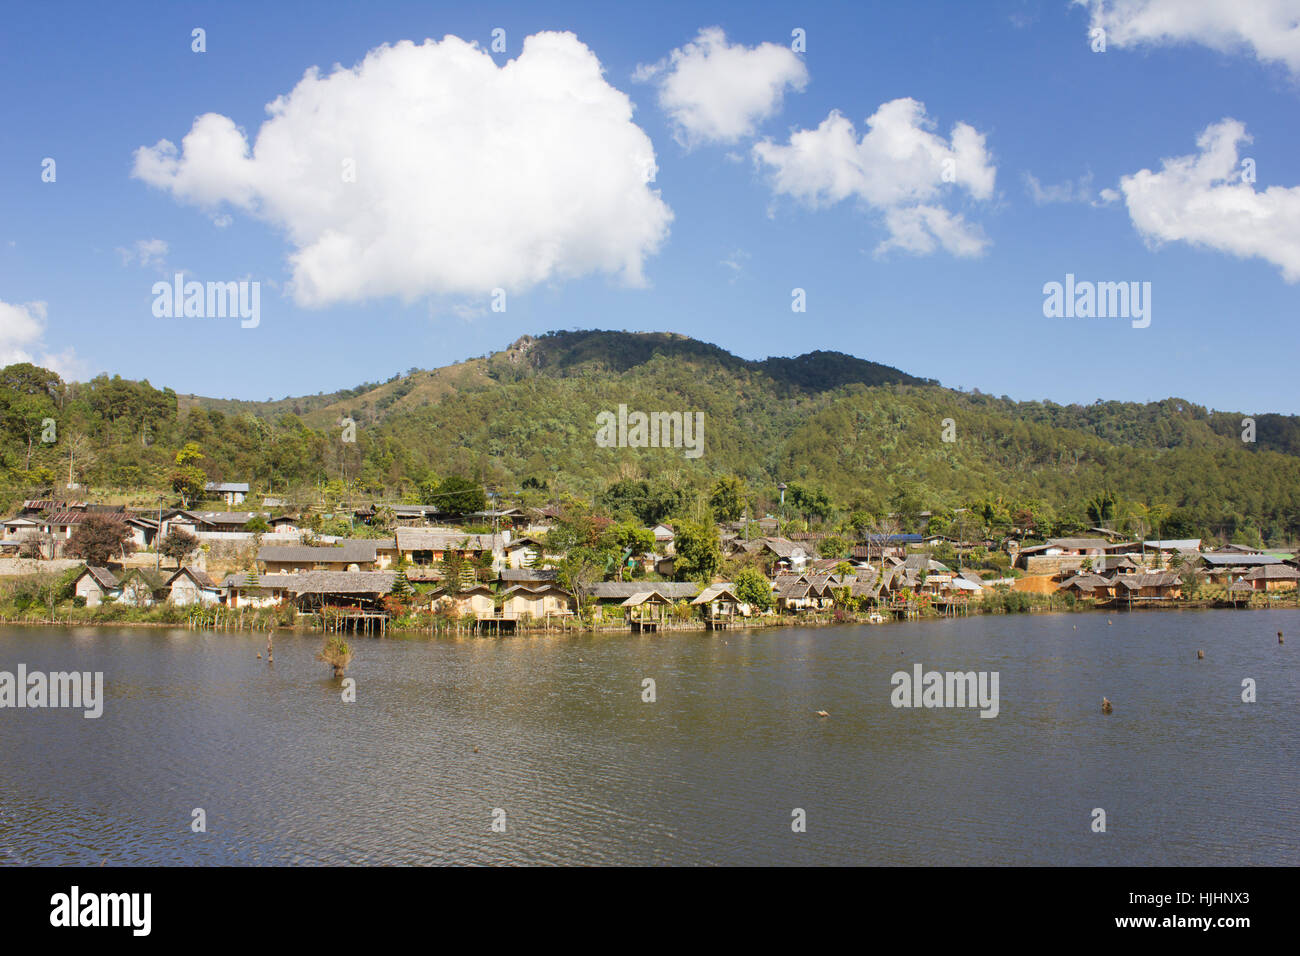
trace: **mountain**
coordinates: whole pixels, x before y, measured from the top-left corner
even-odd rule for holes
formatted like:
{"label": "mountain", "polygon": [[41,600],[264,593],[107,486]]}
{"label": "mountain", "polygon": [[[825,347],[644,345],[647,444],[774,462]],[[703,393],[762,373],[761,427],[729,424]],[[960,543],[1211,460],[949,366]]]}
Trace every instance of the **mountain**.
{"label": "mountain", "polygon": [[716,346],[674,333],[635,333],[604,331],[554,332],[540,337],[524,336],[499,353],[431,371],[412,369],[383,383],[371,383],[335,393],[262,402],[216,399],[190,395],[179,396],[181,408],[197,407],[229,414],[251,413],[272,417],[289,411],[320,427],[346,415],[373,424],[403,412],[434,404],[452,394],[507,381],[515,381],[530,374],[561,378],[632,373],[658,358],[701,367],[717,367],[735,373],[759,373],[769,378],[773,389],[783,395],[819,393],[855,382],[870,386],[888,384],[938,384],[906,374],[897,369],[837,352],[818,351],[794,358],[769,358],[761,362],[746,361]]}
{"label": "mountain", "polygon": [[[523,337],[498,353],[343,391],[267,402],[242,402],[181,395],[105,375],[82,385],[49,384],[47,399],[22,375],[0,376],[0,409],[42,399],[59,406],[61,435],[82,435],[88,447],[74,469],[94,486],[142,496],[168,489],[178,447],[194,441],[206,457],[199,463],[211,480],[249,480],[257,490],[306,499],[330,478],[359,483],[359,496],[412,496],[428,480],[458,473],[513,496],[528,486],[534,499],[569,493],[592,497],[620,478],[641,478],[690,498],[722,475],[744,479],[758,508],[771,508],[778,481],[826,492],[837,511],[934,510],[991,502],[995,507],[1028,509],[1050,524],[1085,527],[1096,520],[1097,501],[1160,506],[1192,533],[1230,535],[1245,531],[1280,541],[1300,536],[1300,418],[1262,413],[1255,421],[1255,442],[1244,442],[1242,414],[1211,411],[1179,397],[1151,403],[1101,402],[1089,406],[1020,401],[952,390],[891,367],[834,351],[752,361],[680,334],[582,331]],[[601,413],[617,414],[621,405],[628,411],[703,414],[703,453],[696,458],[680,448],[603,448],[596,440]],[[30,426],[14,429],[0,456],[0,488],[13,500],[50,475],[67,474],[67,448],[36,443],[27,462]],[[345,417],[356,422],[356,443],[343,442]]]}

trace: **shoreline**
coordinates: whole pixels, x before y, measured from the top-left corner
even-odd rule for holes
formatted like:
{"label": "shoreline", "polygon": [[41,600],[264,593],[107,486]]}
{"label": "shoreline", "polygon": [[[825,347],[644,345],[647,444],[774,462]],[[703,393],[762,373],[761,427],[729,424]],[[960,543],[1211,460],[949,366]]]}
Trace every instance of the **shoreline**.
{"label": "shoreline", "polygon": [[[556,626],[517,624],[513,633],[478,628],[477,621],[447,627],[404,626],[390,622],[383,634],[372,631],[338,631],[319,623],[282,624],[263,620],[217,626],[189,621],[74,619],[0,616],[0,626],[49,627],[134,628],[249,633],[289,632],[323,636],[333,633],[350,634],[355,638],[396,639],[432,638],[444,636],[502,638],[550,634],[638,634],[627,623],[575,624]],[[882,626],[923,621],[955,620],[980,616],[1015,616],[1033,614],[1117,613],[1222,610],[1252,611],[1300,610],[1300,600],[1289,594],[1287,600],[1275,603],[1238,605],[1214,600],[1200,600],[1168,604],[1142,604],[1100,607],[1077,603],[1072,606],[1031,605],[1014,611],[1003,608],[974,608],[960,614],[923,613],[904,615],[887,615],[883,621],[871,621],[865,612],[842,612],[838,620],[834,613],[800,616],[771,616],[740,619],[724,628],[713,628],[701,620],[661,623],[657,630],[649,633],[731,631],[844,626]]]}

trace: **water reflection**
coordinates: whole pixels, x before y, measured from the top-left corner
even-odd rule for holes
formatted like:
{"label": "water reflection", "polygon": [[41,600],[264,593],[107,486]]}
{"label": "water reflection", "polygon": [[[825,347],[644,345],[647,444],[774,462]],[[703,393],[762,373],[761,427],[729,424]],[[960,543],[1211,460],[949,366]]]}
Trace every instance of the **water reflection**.
{"label": "water reflection", "polygon": [[[0,816],[0,862],[106,864],[516,863],[839,864],[1227,864],[1300,862],[1295,645],[1277,645],[1276,630],[1296,630],[1296,611],[1114,615],[994,617],[889,626],[656,635],[573,635],[495,639],[357,641],[357,703],[344,704],[326,666],[316,661],[320,637],[276,634],[274,665],[257,659],[266,635],[123,629],[0,629],[0,669],[103,670],[107,697],[103,718],[84,721],[79,712],[0,710],[4,795]],[[929,669],[999,671],[1002,709],[996,719],[981,719],[977,710],[893,709],[889,675],[919,662]],[[1239,687],[1246,676],[1259,682],[1259,703],[1242,704]],[[1107,809],[1109,833],[1090,833],[1091,809]],[[189,831],[195,807],[206,810],[208,833]],[[807,833],[791,832],[792,809],[807,810]],[[642,680],[655,680],[657,702],[642,702]],[[495,808],[506,811],[506,833],[490,829]],[[1102,696],[1116,702],[1113,716],[1100,715]]]}

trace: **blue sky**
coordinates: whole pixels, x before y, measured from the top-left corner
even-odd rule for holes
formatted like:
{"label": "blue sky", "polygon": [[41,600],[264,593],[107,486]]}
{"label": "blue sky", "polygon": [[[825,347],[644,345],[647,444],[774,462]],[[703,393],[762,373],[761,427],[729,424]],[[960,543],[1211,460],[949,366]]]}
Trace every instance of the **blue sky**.
{"label": "blue sky", "polygon": [[[102,370],[197,394],[254,399],[329,391],[498,350],[522,334],[574,328],[680,331],[750,358],[837,349],[965,389],[1064,402],[1180,396],[1219,409],[1300,413],[1294,317],[1300,291],[1300,46],[1285,2],[1278,30],[1235,20],[1234,3],[1199,0],[1170,13],[1165,0],[1139,0],[1131,9],[1043,0],[998,0],[985,4],[607,4],[265,3],[9,6],[0,33],[0,360],[41,360],[81,379]],[[194,281],[260,281],[261,320],[155,317],[152,285],[179,270]],[[484,53],[443,44],[373,61],[350,88],[320,83],[291,104],[277,133],[281,148],[223,162],[212,145],[256,140],[270,102],[295,90],[308,67],[353,69],[381,45],[449,36],[477,44]],[[1045,318],[1043,286],[1070,273],[1082,281],[1151,283],[1151,325],[1139,329],[1126,318]],[[352,151],[365,156],[355,184],[303,181]],[[230,118],[203,145],[182,142],[202,113]],[[403,125],[434,98],[442,104],[408,136]],[[524,39],[547,30],[573,34],[523,51]],[[831,137],[832,110],[853,126],[848,140]],[[658,170],[652,183],[638,173],[648,147]],[[506,289],[506,312],[490,311],[492,288]],[[956,156],[955,182],[942,178],[942,157]],[[794,288],[806,290],[806,312],[791,312]],[[1094,52],[1091,29],[1106,29],[1107,50]],[[903,140],[918,151],[899,160],[888,147]],[[206,52],[191,51],[193,28],[205,30]],[[505,53],[490,51],[494,28],[505,30]],[[1254,159],[1256,182],[1243,182],[1237,169]],[[43,159],[55,159],[55,181],[42,182]],[[793,29],[804,30],[806,50],[791,52]],[[579,63],[583,49],[599,61],[599,75]]]}

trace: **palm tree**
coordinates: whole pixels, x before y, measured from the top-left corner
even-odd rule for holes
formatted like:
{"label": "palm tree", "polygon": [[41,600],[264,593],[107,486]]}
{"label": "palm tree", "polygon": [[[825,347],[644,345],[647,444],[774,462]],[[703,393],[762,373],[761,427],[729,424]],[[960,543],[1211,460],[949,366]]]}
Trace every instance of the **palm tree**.
{"label": "palm tree", "polygon": [[391,530],[396,523],[397,519],[395,509],[387,505],[379,505],[374,510],[371,520],[372,526],[386,532]]}
{"label": "palm tree", "polygon": [[1114,518],[1114,510],[1116,502],[1115,496],[1109,489],[1105,489],[1086,503],[1086,511],[1097,527],[1109,527],[1106,523]]}

